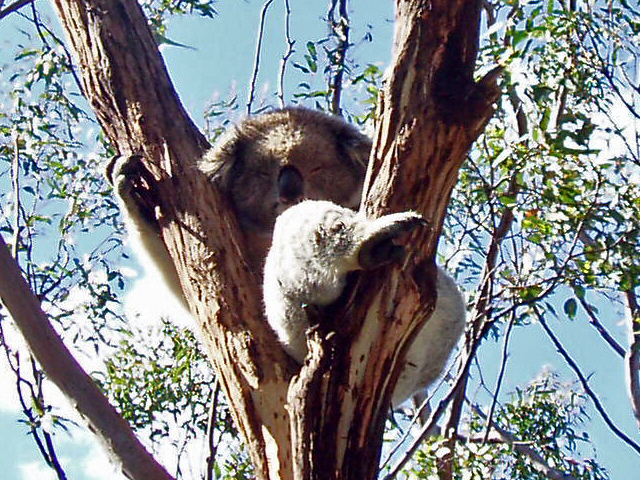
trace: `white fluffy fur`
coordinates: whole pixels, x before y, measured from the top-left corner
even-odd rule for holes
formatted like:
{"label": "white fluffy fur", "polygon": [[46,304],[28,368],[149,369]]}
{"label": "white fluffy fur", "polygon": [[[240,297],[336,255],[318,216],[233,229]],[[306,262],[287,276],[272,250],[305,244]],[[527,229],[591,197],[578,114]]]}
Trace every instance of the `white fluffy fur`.
{"label": "white fluffy fur", "polygon": [[[307,352],[306,333],[309,325],[304,306],[309,305],[325,306],[336,300],[343,290],[347,273],[361,268],[358,262],[360,248],[366,240],[385,231],[392,231],[404,223],[420,217],[416,213],[408,212],[389,215],[376,219],[367,219],[353,211],[325,201],[304,201],[286,210],[276,221],[271,248],[265,264],[263,292],[267,319],[287,352],[298,362],[302,363]],[[438,269],[437,286],[438,297],[434,313],[417,336],[407,354],[406,363],[394,391],[393,403],[396,407],[416,391],[431,384],[441,373],[464,328],[465,318],[465,302],[454,282],[442,269]]]}

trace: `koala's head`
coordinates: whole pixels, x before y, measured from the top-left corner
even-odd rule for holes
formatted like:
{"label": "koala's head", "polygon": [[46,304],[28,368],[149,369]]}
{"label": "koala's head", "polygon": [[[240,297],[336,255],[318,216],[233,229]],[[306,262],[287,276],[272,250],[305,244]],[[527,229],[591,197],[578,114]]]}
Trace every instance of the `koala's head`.
{"label": "koala's head", "polygon": [[370,139],[338,117],[300,107],[292,107],[253,117],[249,117],[222,138],[212,150],[206,154],[199,167],[229,193],[245,233],[263,234],[270,237],[277,216],[289,207],[305,199],[328,200],[351,209],[358,207],[371,144]]}

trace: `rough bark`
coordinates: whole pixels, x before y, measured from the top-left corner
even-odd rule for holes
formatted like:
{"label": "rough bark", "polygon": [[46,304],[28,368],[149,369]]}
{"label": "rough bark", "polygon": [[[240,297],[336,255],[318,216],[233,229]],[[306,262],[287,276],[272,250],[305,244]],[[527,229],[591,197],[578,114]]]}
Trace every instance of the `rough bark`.
{"label": "rough bark", "polygon": [[259,281],[243,262],[243,237],[225,199],[192,167],[207,145],[179,103],[137,2],[126,0],[53,0],[77,58],[85,93],[108,137],[121,154],[141,153],[156,180],[149,192],[166,243],[175,262],[191,311],[197,318],[210,357],[233,410],[237,426],[243,434],[259,479],[375,479],[383,428],[393,385],[401,367],[399,359],[415,331],[426,321],[434,306],[433,257],[449,196],[468,149],[492,113],[491,103],[497,95],[492,74],[477,84],[473,80],[479,26],[480,2],[439,0],[429,1],[406,0],[397,2],[394,62],[381,103],[372,164],[368,173],[364,208],[370,216],[411,208],[422,213],[432,224],[427,233],[414,233],[410,239],[413,253],[403,269],[382,269],[352,282],[337,308],[324,313],[323,323],[312,338],[309,359],[295,378],[292,362],[285,356],[263,319]]}

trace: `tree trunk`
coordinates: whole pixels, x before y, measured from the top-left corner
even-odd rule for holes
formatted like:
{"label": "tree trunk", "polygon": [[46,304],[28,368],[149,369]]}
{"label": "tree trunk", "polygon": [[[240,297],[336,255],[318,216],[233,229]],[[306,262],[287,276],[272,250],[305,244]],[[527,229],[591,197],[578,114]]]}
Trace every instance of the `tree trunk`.
{"label": "tree trunk", "polygon": [[426,321],[435,303],[433,256],[449,196],[466,153],[492,113],[491,103],[497,96],[493,75],[475,84],[472,77],[478,42],[480,0],[397,1],[394,63],[381,101],[373,157],[367,178],[363,207],[370,216],[413,208],[431,221],[431,230],[411,235],[412,253],[405,269],[385,268],[358,279],[348,289],[343,303],[326,315],[312,339],[309,359],[296,376],[296,366],[283,352],[263,318],[259,279],[246,267],[242,234],[225,198],[193,166],[208,144],[180,105],[138,3],[130,0],[53,0],[76,56],[85,93],[105,132],[122,156],[139,152],[157,181],[149,198],[156,204],[163,237],[176,264],[189,305],[199,324],[211,360],[230,403],[237,426],[242,433],[259,479],[372,479],[376,477],[382,434],[392,390],[401,365],[399,359],[417,329]]}

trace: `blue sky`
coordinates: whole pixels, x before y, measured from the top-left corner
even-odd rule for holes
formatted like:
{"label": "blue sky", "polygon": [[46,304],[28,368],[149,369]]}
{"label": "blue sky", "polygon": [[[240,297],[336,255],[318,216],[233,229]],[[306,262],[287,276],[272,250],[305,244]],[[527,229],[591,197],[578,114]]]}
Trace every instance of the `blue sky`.
{"label": "blue sky", "polygon": [[[212,19],[177,19],[171,22],[168,37],[178,42],[196,47],[197,50],[170,47],[163,50],[170,74],[184,104],[196,122],[202,126],[202,110],[213,99],[227,99],[231,92],[237,92],[243,106],[252,69],[255,44],[254,33],[258,24],[261,2],[252,1],[222,0],[216,7],[220,15]],[[572,355],[583,367],[585,374],[593,373],[591,381],[613,419],[628,433],[637,432],[624,390],[624,377],[620,363],[585,323],[579,328],[570,328],[550,320]],[[53,478],[38,455],[31,439],[26,436],[27,429],[16,421],[20,418],[10,386],[0,391],[0,462],[3,466],[2,480],[46,480]],[[573,378],[539,328],[515,329],[511,346],[510,369],[503,391],[511,391],[514,387],[535,377],[546,364],[561,373],[566,380]],[[390,57],[392,26],[392,2],[369,2],[365,0],[353,0],[354,24],[352,39],[356,40],[366,33],[368,24],[373,26],[373,43],[359,43],[353,54],[357,57],[385,66]],[[57,434],[63,459],[73,480],[115,479],[92,438],[81,428],[73,428],[69,434]],[[640,464],[640,459],[610,434],[594,411],[590,409],[594,425],[593,434],[599,450],[598,460],[611,471],[613,480],[636,479]],[[275,2],[268,16],[258,86],[259,91],[275,92],[280,58],[286,48],[282,33],[283,15],[281,2]],[[296,2],[292,0],[292,37],[297,38],[320,38],[325,32],[324,24],[319,19],[324,15],[325,2]],[[481,351],[485,364],[485,373],[492,387],[499,359],[501,345],[488,341]],[[604,320],[622,344],[626,345],[624,326],[619,323],[622,314],[608,305],[600,305]],[[16,31],[16,18],[2,20],[0,31],[0,62],[5,60],[1,53]],[[0,379],[2,384],[13,381],[7,374],[4,360],[0,360]],[[288,87],[290,93],[296,81],[295,71],[290,65]],[[88,469],[85,463],[90,457],[93,468]],[[300,52],[305,46],[299,43],[296,47]]]}

